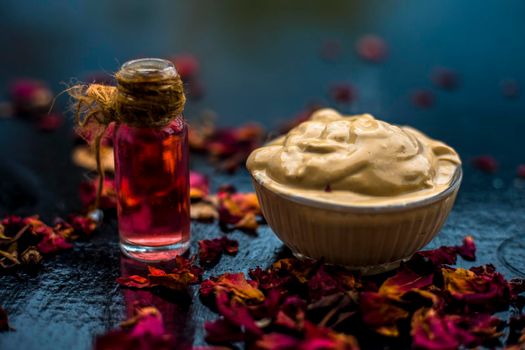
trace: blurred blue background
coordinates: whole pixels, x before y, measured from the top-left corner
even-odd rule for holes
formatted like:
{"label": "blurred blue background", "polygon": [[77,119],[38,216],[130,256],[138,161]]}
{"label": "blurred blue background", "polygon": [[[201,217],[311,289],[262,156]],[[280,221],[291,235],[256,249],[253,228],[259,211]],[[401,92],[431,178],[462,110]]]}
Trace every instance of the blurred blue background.
{"label": "blurred blue background", "polygon": [[[301,111],[310,103],[335,104],[327,95],[331,85],[341,82],[350,83],[357,91],[357,99],[348,106],[338,106],[346,112],[370,112],[383,119],[400,124],[410,124],[456,147],[465,158],[486,153],[496,156],[503,167],[514,167],[525,160],[523,139],[525,100],[522,95],[512,99],[502,96],[500,83],[506,78],[525,85],[525,20],[525,2],[518,0],[495,1],[455,0],[397,1],[244,1],[240,0],[160,1],[125,0],[99,1],[78,0],[60,1],[27,0],[23,1],[2,0],[0,16],[0,91],[5,94],[7,82],[20,77],[31,77],[46,80],[57,93],[73,77],[81,79],[96,71],[114,72],[127,59],[150,56],[166,57],[189,52],[198,59],[205,95],[200,101],[189,103],[186,114],[190,119],[205,109],[213,109],[219,116],[219,124],[228,125],[257,120],[269,128]],[[355,52],[356,41],[363,35],[372,33],[382,37],[388,46],[388,57],[378,65],[363,61]],[[457,71],[459,83],[455,91],[444,91],[434,87],[429,76],[438,65]],[[434,94],[435,102],[430,108],[419,108],[410,101],[410,94],[420,89],[427,89]],[[323,61],[319,52],[326,41],[337,41],[341,48],[340,57],[333,62]]]}
{"label": "blurred blue background", "polygon": [[[8,100],[9,83],[20,78],[42,79],[58,94],[73,77],[82,80],[102,73],[109,76],[129,59],[152,56],[167,57],[183,54],[194,55],[199,65],[199,81],[205,90],[202,99],[189,99],[185,114],[189,120],[197,119],[204,111],[213,110],[220,125],[233,127],[256,120],[270,131],[314,104],[333,106],[347,113],[369,113],[393,123],[411,125],[455,147],[463,158],[465,174],[459,197],[446,225],[431,245],[456,244],[467,234],[474,235],[480,253],[475,264],[494,263],[507,276],[524,275],[525,179],[517,179],[517,166],[525,163],[525,68],[525,0],[329,0],[325,1],[289,0],[151,0],[0,0],[0,100]],[[52,133],[42,133],[29,123],[16,118],[0,119],[0,213],[40,214],[49,218],[70,213],[72,207],[78,207],[78,186],[83,172],[71,162],[72,121]],[[59,272],[55,278],[52,269],[40,280],[30,281],[26,290],[6,289],[4,301],[10,308],[18,330],[0,338],[0,348],[88,348],[93,335],[115,327],[120,320],[121,296],[114,311],[103,306],[113,288],[114,266],[96,274],[104,284],[84,273],[84,265],[64,262],[62,268],[72,267],[72,280],[78,281],[80,295],[67,301],[81,311],[77,314],[62,306],[63,299],[56,298],[57,305],[43,303],[45,295],[57,293],[55,283],[69,275]],[[355,51],[358,40],[369,33],[384,39],[388,54],[382,62],[374,63],[362,59]],[[231,177],[202,166],[199,170],[209,172],[213,188],[231,181],[242,191],[251,191],[251,181],[245,173]],[[456,88],[449,90],[438,87],[430,77],[438,66],[455,72]],[[500,164],[497,172],[488,175],[470,166],[472,157],[489,154]],[[349,103],[341,103],[329,95],[335,83],[353,87],[356,97]],[[265,263],[270,251],[279,246],[278,241],[252,240],[251,250]],[[192,317],[197,319],[196,344],[203,343],[201,322],[212,316],[198,304]],[[423,92],[434,101],[426,108],[413,102],[413,93]],[[323,59],[323,48],[334,43],[340,52],[333,60]],[[205,235],[215,233],[216,227],[204,226],[195,231]],[[502,81],[512,81],[510,97],[502,92]],[[109,246],[103,235],[98,235],[96,249]],[[68,99],[62,95],[56,109],[62,112]],[[102,253],[118,261],[117,248]],[[92,264],[91,255],[82,253],[83,261]],[[261,238],[269,237],[269,228],[264,228]]]}

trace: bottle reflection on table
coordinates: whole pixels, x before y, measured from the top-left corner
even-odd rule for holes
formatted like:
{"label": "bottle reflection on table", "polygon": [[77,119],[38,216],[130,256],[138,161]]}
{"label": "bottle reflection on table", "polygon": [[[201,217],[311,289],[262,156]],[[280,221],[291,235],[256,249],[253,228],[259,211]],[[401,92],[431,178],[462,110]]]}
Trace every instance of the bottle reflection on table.
{"label": "bottle reflection on table", "polygon": [[[135,313],[137,307],[153,306],[159,310],[162,315],[166,332],[170,334],[174,335],[177,346],[181,348],[191,348],[193,342],[195,330],[195,326],[191,317],[192,309],[191,297],[189,295],[177,294],[171,291],[157,290],[143,290],[137,289],[123,288],[121,289],[124,299],[126,313],[125,315],[126,319],[131,318]],[[137,261],[121,254],[121,276],[125,277],[133,275],[148,276],[148,264]],[[169,262],[155,264],[155,267],[161,268],[165,270],[169,270],[173,268]]]}

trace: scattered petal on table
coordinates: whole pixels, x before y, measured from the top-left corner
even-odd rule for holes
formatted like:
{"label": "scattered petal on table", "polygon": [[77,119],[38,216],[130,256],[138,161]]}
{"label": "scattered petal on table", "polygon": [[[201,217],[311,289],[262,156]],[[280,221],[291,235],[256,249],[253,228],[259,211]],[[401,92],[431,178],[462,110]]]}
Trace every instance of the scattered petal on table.
{"label": "scattered petal on table", "polygon": [[416,349],[431,349],[454,350],[465,346],[470,348],[484,344],[488,345],[486,341],[495,341],[500,334],[497,329],[501,322],[500,320],[485,314],[481,314],[472,316],[456,315],[439,315],[437,311],[432,309],[420,309],[413,315],[411,328],[412,326],[411,334],[413,338],[412,346]]}
{"label": "scattered petal on table", "polygon": [[501,81],[501,92],[503,96],[509,98],[509,99],[513,99],[518,97],[520,93],[520,87],[518,83],[515,79],[506,79]]}
{"label": "scattered petal on table", "polygon": [[238,242],[230,239],[226,237],[222,237],[209,240],[201,240],[198,242],[199,250],[198,254],[201,265],[212,265],[217,263],[220,259],[223,253],[231,255],[237,254],[238,250]]}
{"label": "scattered petal on table", "polygon": [[170,334],[166,332],[161,314],[155,307],[138,308],[135,312],[135,315],[121,324],[121,329],[112,331],[96,338],[94,348],[96,350],[126,350],[130,349],[145,350],[165,350],[172,349],[176,345],[174,337]]}
{"label": "scattered petal on table", "polygon": [[335,102],[343,104],[351,104],[357,97],[357,92],[355,88],[351,85],[347,83],[338,83],[331,86],[329,92],[330,96]]}
{"label": "scattered petal on table", "polygon": [[441,67],[435,67],[431,73],[431,79],[434,84],[438,87],[447,90],[452,90],[456,89],[459,85],[459,77],[456,71],[449,68]]}
{"label": "scattered petal on table", "polygon": [[435,100],[435,96],[431,91],[427,90],[420,89],[413,92],[412,91],[411,98],[412,104],[418,107],[423,108],[428,108],[434,105]]}
{"label": "scattered petal on table", "polygon": [[193,200],[199,200],[205,198],[209,193],[209,181],[207,176],[198,172],[194,171],[190,171],[190,198]]}
{"label": "scattered petal on table", "polygon": [[220,292],[227,292],[231,294],[233,298],[245,302],[262,302],[265,298],[264,294],[258,289],[255,282],[247,281],[243,273],[226,273],[216,277],[203,281],[200,288],[200,292],[203,297],[206,298],[212,295],[215,295]]}
{"label": "scattered petal on table", "polygon": [[372,34],[368,34],[361,37],[357,42],[356,46],[356,50],[359,56],[363,59],[372,62],[377,63],[383,61],[386,57],[388,53],[388,48],[386,43],[381,37]]}
{"label": "scattered petal on table", "polygon": [[487,173],[494,173],[497,171],[499,166],[497,160],[493,157],[489,155],[482,155],[476,157],[472,159],[472,165],[479,170],[480,170]]}
{"label": "scattered petal on table", "polygon": [[10,326],[8,320],[8,315],[6,311],[0,306],[0,332],[9,331],[9,330],[13,330]]}

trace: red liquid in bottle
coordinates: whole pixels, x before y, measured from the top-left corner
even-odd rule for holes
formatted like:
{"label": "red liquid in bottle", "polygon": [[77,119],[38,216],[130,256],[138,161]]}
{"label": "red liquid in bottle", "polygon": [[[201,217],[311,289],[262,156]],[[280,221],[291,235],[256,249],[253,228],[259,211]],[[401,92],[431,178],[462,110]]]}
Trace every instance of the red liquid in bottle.
{"label": "red liquid in bottle", "polygon": [[189,176],[187,127],[181,115],[165,127],[159,129],[134,127],[123,124],[117,128],[114,138],[115,164],[115,181],[118,198],[118,216],[121,247],[126,255],[143,260],[156,261],[170,259],[185,252],[189,245],[190,236],[189,195]]}

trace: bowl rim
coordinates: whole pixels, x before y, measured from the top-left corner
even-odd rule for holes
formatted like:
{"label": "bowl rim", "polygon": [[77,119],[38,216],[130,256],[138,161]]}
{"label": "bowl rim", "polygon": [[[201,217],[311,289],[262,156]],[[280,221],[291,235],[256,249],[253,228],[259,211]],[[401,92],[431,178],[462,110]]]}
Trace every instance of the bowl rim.
{"label": "bowl rim", "polygon": [[460,164],[456,169],[452,178],[452,180],[447,188],[431,196],[418,200],[405,203],[381,205],[362,205],[340,204],[330,203],[316,200],[311,198],[286,194],[267,187],[260,182],[250,173],[252,180],[258,184],[259,186],[280,197],[303,205],[327,210],[331,210],[347,212],[362,213],[374,213],[397,212],[427,206],[448,197],[459,189],[463,175],[463,171]]}

